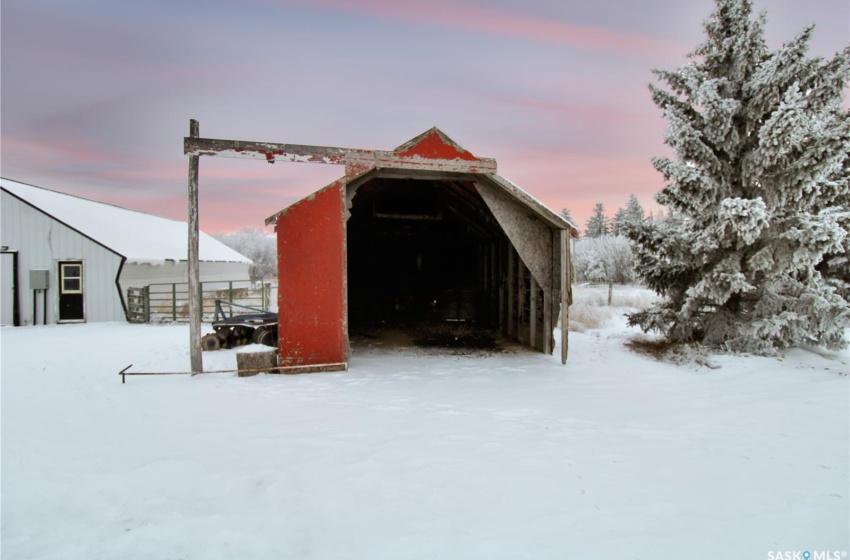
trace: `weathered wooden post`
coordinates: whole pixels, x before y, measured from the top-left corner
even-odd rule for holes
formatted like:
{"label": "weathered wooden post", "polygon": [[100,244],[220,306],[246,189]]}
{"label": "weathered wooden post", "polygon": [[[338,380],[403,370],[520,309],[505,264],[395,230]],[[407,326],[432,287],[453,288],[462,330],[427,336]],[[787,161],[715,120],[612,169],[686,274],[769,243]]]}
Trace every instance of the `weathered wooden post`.
{"label": "weathered wooden post", "polygon": [[[199,239],[198,188],[199,155],[190,155],[189,160],[188,187],[188,299],[190,330],[190,354],[191,370],[193,374],[203,373],[203,361],[201,343],[201,312],[199,296]],[[190,137],[199,138],[199,124],[197,120],[190,119]]]}
{"label": "weathered wooden post", "polygon": [[571,278],[570,272],[571,266],[570,267],[569,232],[566,230],[560,230],[561,259],[561,360],[562,364],[566,364],[568,355],[569,304],[569,293]]}

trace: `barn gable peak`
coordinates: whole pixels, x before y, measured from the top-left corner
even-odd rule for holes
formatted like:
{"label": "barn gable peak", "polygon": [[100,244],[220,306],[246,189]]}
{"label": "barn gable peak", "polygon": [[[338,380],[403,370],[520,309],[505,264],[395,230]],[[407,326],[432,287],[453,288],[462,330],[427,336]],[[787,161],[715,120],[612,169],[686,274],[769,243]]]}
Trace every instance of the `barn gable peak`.
{"label": "barn gable peak", "polygon": [[417,156],[428,159],[462,160],[473,161],[478,159],[470,152],[462,147],[435,126],[396,148],[393,152],[400,156]]}

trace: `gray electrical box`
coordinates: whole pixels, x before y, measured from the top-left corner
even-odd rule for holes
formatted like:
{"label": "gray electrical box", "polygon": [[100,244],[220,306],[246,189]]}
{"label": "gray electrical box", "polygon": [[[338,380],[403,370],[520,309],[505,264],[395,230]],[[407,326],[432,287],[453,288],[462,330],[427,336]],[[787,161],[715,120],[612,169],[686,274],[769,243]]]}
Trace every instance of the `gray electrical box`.
{"label": "gray electrical box", "polygon": [[30,277],[29,279],[30,289],[35,290],[47,290],[49,286],[49,270],[30,270]]}

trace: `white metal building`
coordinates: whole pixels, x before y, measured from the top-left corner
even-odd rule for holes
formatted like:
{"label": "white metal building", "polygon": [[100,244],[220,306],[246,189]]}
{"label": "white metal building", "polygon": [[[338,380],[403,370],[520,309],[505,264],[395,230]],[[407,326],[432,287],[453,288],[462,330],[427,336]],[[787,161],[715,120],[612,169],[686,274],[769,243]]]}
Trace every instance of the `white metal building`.
{"label": "white metal building", "polygon": [[[127,314],[125,295],[129,287],[140,287],[157,283],[185,282],[187,278],[187,224],[2,178],[0,182],[0,239],[2,263],[0,322],[5,325],[23,325],[126,320]],[[200,238],[200,282],[248,280],[251,260],[202,232]]]}

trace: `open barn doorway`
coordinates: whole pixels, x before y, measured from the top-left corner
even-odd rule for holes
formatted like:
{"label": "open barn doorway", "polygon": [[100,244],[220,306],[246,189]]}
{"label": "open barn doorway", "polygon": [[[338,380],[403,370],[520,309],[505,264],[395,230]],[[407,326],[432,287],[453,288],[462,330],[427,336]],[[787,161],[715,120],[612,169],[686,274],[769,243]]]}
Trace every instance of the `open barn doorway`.
{"label": "open barn doorway", "polygon": [[[199,138],[196,121],[190,121],[190,136],[184,139],[184,152],[190,156],[190,200],[196,200],[198,160],[201,155],[249,158],[270,162],[295,161],[345,165],[344,176],[268,217],[265,224],[275,224],[278,244],[278,371],[339,371],[349,367],[350,335],[368,324],[423,325],[436,321],[494,328],[499,334],[548,355],[554,348],[554,325],[560,312],[564,325],[568,322],[571,270],[568,237],[578,230],[510,181],[496,174],[496,160],[477,157],[434,127],[391,151]],[[566,363],[568,350],[567,329],[561,329],[561,362]]]}
{"label": "open barn doorway", "polygon": [[499,248],[509,243],[505,234],[472,183],[463,181],[375,178],[357,187],[351,199],[347,228],[348,298],[349,330],[352,338],[369,337],[418,346],[444,346],[473,349],[496,349],[499,343],[499,296],[497,258]]}

